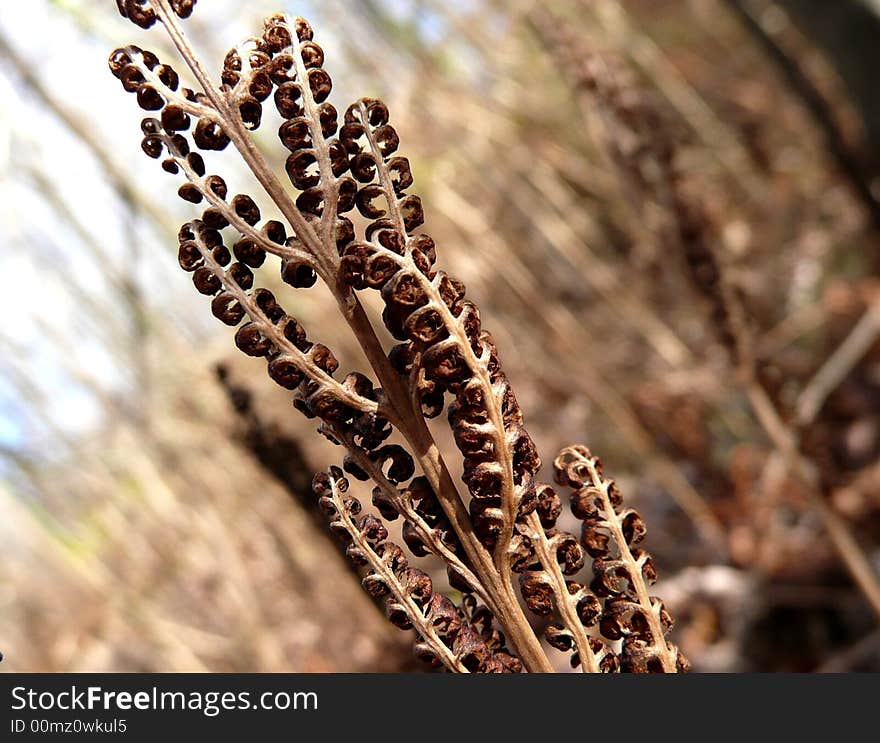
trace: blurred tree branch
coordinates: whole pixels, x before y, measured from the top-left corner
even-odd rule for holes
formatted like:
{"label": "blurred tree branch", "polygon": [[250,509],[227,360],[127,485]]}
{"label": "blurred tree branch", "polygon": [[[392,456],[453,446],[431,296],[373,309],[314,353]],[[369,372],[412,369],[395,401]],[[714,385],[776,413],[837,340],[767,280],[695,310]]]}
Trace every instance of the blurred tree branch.
{"label": "blurred tree branch", "polygon": [[[823,134],[829,152],[834,159],[839,170],[867,212],[876,230],[880,230],[880,202],[871,187],[871,180],[876,174],[865,163],[865,158],[847,139],[839,125],[830,104],[794,58],[768,33],[746,0],[725,0],[726,3],[776,66]],[[856,38],[865,39],[864,33],[852,38],[845,29],[851,28],[852,16],[868,12],[859,4],[843,0],[834,3],[806,1],[781,3],[802,11],[804,20],[809,19],[807,32],[816,36],[816,41],[827,44],[825,50],[839,71],[847,70],[850,63],[840,64],[855,54],[861,67],[865,65],[864,55],[876,55],[876,49],[880,48],[880,22],[871,14],[861,20],[876,28],[868,33],[872,43],[865,47],[852,48]],[[880,110],[877,123],[871,121],[872,114],[867,105],[867,101],[853,86],[853,78],[844,76],[856,103],[861,110],[868,130],[878,126],[876,146],[880,146]],[[824,8],[825,14],[822,23],[817,22],[816,13]],[[829,33],[819,33],[822,28],[834,28]],[[831,8],[832,17],[827,17],[827,11]],[[847,51],[842,50],[845,42]]]}

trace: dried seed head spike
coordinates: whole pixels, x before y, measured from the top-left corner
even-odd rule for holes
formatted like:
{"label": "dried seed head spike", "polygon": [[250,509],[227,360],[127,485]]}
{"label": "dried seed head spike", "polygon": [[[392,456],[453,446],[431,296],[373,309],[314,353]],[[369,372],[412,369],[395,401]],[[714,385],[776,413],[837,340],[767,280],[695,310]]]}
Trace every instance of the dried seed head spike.
{"label": "dried seed head spike", "polygon": [[620,655],[621,668],[626,671],[643,672],[673,672],[687,670],[688,662],[675,646],[665,639],[673,623],[661,601],[649,595],[648,588],[656,579],[656,570],[648,553],[636,547],[645,535],[644,523],[635,511],[624,506],[622,496],[613,481],[604,477],[600,460],[584,446],[574,446],[563,449],[553,463],[558,484],[572,489],[571,503],[572,513],[583,522],[582,542],[593,559],[594,579],[591,586],[593,593],[605,601],[599,625],[602,633],[609,640],[623,640]]}
{"label": "dried seed head spike", "polygon": [[[373,503],[386,520],[394,520],[400,516],[404,518],[403,538],[411,553],[417,557],[432,554],[440,557],[464,585],[467,591],[472,591],[486,603],[492,604],[492,600],[469,567],[458,540],[432,490],[423,477],[414,478],[394,476],[393,469],[400,464],[394,461],[395,457],[403,457],[403,462],[408,462],[405,474],[411,474],[411,458],[398,447],[393,453],[388,447],[375,446],[371,451],[370,444],[378,443],[356,433],[352,433],[339,426],[328,424],[325,428],[330,437],[341,443],[349,451],[344,468],[351,475],[361,480],[370,479],[376,484],[373,493]],[[384,470],[390,460],[391,466],[387,475]]]}
{"label": "dried seed head spike", "polygon": [[526,605],[538,615],[556,617],[544,636],[555,649],[570,653],[571,667],[580,667],[583,672],[615,672],[619,666],[618,660],[609,643],[596,636],[602,604],[588,588],[566,577],[577,573],[584,564],[583,550],[574,536],[565,532],[545,529],[537,512],[532,512],[519,527],[521,538],[527,540],[527,547],[520,557],[521,589]]}
{"label": "dried seed head spike", "polygon": [[334,136],[337,130],[337,114],[335,108],[326,100],[332,88],[332,79],[323,67],[324,52],[314,40],[312,29],[304,19],[277,14],[265,20],[263,35],[228,53],[221,78],[232,87],[232,100],[239,110],[246,105],[248,115],[258,125],[261,115],[260,103],[270,97],[283,120],[278,136],[289,152],[286,168],[292,184],[301,192],[296,204],[307,218],[321,218],[320,231],[322,239],[334,239],[342,247],[344,237],[351,232],[345,221],[336,223],[340,214],[353,208],[354,184],[341,176],[349,169],[344,146]]}
{"label": "dried seed head spike", "polygon": [[[217,177],[205,176],[204,162],[194,157],[183,131],[180,112],[173,111],[164,122],[157,119],[144,126],[150,137],[148,154],[160,155],[164,146],[171,156],[166,163],[167,170],[183,170],[190,183],[181,190],[182,197],[195,201],[207,199],[211,205],[204,215],[204,224],[213,231],[202,247],[213,251],[216,247],[222,258],[211,255],[222,267],[230,259],[215,244],[219,231],[229,224],[239,229],[249,242],[235,244],[235,252],[241,264],[222,278],[236,285],[242,296],[225,291],[215,298],[213,309],[226,323],[237,324],[244,318],[247,302],[245,286],[252,286],[251,266],[261,262],[262,256],[252,247],[258,240],[252,231],[261,217],[251,198],[241,194],[225,207],[225,185]],[[178,95],[176,90],[157,92],[162,101],[146,96],[149,111],[170,102],[177,104],[185,115],[197,118],[194,137],[196,145],[208,149],[221,147],[220,137],[227,133],[252,168],[264,174],[267,170],[241,141],[241,120],[230,111],[228,91],[215,89],[207,80],[203,69],[171,17],[165,0],[154,0],[153,4],[184,58],[204,89],[204,94],[185,90]],[[317,415],[325,421],[360,429],[366,438],[376,439],[377,432],[364,423],[364,416],[349,416],[345,405],[337,400],[331,381],[329,394],[324,394],[326,386],[310,384],[308,380],[297,387],[299,407],[308,415]],[[214,266],[197,265],[189,247],[184,253],[181,263],[192,266],[199,289],[212,295],[225,285]],[[272,347],[252,322],[240,330],[237,340],[239,346],[255,355],[272,354]],[[297,211],[285,210],[273,191],[271,179],[266,177],[260,180],[283,213],[303,216]],[[133,61],[116,53],[110,67],[116,72]],[[313,232],[301,230],[305,240],[303,248],[309,255],[316,255],[316,244],[308,241]],[[327,369],[331,378],[336,364],[326,353],[312,359],[320,367],[320,362],[330,359],[334,369]],[[353,206],[356,188],[341,191]],[[269,316],[270,309],[257,305],[271,324],[277,319]],[[298,24],[298,31],[311,35],[305,24]],[[316,59],[314,47],[308,50],[309,59]],[[330,236],[339,244],[338,228]],[[460,580],[465,571],[456,568],[456,574]],[[299,249],[297,241],[284,246]],[[286,371],[281,378],[286,382],[291,380]],[[146,78],[141,70],[135,70],[141,77]],[[272,297],[271,312],[276,310]],[[140,50],[131,50],[137,58]],[[140,85],[144,80],[132,80]],[[150,58],[148,68],[154,64]]]}
{"label": "dried seed head spike", "polygon": [[310,415],[345,423],[363,415],[376,416],[379,407],[371,390],[355,389],[334,379],[333,374],[338,367],[338,362],[326,346],[308,341],[305,332],[295,319],[286,314],[269,291],[260,288],[252,289],[253,276],[241,263],[234,263],[228,270],[224,267],[232,259],[219,233],[198,220],[184,225],[179,234],[180,249],[179,258],[183,269],[193,272],[193,280],[199,292],[213,296],[212,310],[219,320],[236,327],[247,317],[250,321],[239,327],[236,336],[236,345],[247,355],[267,357],[269,375],[276,383],[295,392],[298,406]]}
{"label": "dried seed head spike", "polygon": [[486,548],[495,550],[497,563],[506,564],[506,553],[522,504],[532,501],[532,478],[541,465],[534,446],[523,426],[519,407],[502,370],[491,337],[482,330],[478,308],[465,299],[462,283],[431,270],[436,256],[433,241],[425,234],[413,234],[425,219],[419,198],[406,193],[413,181],[408,160],[395,154],[400,140],[389,122],[387,106],[375,99],[362,99],[348,108],[340,138],[351,156],[351,172],[361,184],[355,200],[363,216],[373,220],[366,231],[366,241],[350,244],[343,255],[341,278],[355,289],[372,288],[381,290],[386,309],[382,317],[391,334],[408,345],[411,362],[408,370],[415,393],[439,413],[445,391],[456,396],[448,414],[456,442],[465,459],[464,480],[471,494],[470,514],[476,531]]}
{"label": "dried seed head spike", "polygon": [[229,98],[246,128],[257,128],[262,118],[262,103],[270,97],[284,121],[279,130],[279,139],[289,151],[285,171],[299,193],[295,208],[312,227],[323,245],[322,268],[295,260],[285,262],[283,279],[297,288],[314,284],[316,270],[335,270],[339,252],[354,238],[354,226],[343,214],[354,208],[355,182],[342,174],[349,168],[345,149],[335,136],[337,129],[337,112],[326,99],[332,87],[331,77],[323,68],[324,52],[314,40],[312,29],[305,19],[276,14],[265,20],[263,34],[230,51],[225,60],[222,75],[223,82],[232,87]]}
{"label": "dried seed head spike", "polygon": [[430,577],[420,570],[410,567],[400,547],[387,540],[388,532],[374,516],[368,515],[358,518],[361,508],[359,501],[347,494],[350,483],[336,467],[315,477],[313,488],[335,534],[347,544],[350,557],[358,564],[368,566],[368,571],[363,582],[366,590],[376,597],[385,597],[388,617],[399,629],[414,629],[418,636],[415,653],[424,661],[457,672],[518,672],[522,670],[521,662],[503,649],[503,643],[495,641],[491,647],[463,613],[457,610],[451,600],[434,591]]}
{"label": "dried seed head spike", "polygon": [[[164,151],[168,156],[162,166],[171,173],[182,172],[189,182],[179,189],[180,198],[196,203],[207,202],[211,208],[210,214],[205,216],[219,228],[231,225],[240,232],[245,241],[241,248],[251,253],[251,261],[257,261],[260,253],[270,253],[281,257],[285,277],[289,274],[291,266],[302,267],[298,277],[302,283],[303,269],[313,272],[314,259],[297,241],[286,237],[286,230],[280,222],[269,221],[259,228],[259,210],[248,195],[237,195],[228,204],[225,181],[217,175],[206,175],[204,162],[199,154],[191,149],[190,141],[180,128],[168,130],[168,118],[195,115],[199,122],[214,121],[217,113],[203,103],[193,103],[187,95],[169,87],[157,73],[163,68],[173,71],[166,65],[158,65],[158,59],[153,54],[132,46],[114,51],[110,58],[111,70],[127,88],[141,89],[148,85],[164,102],[160,119],[146,118],[141,125],[144,132],[143,148],[148,155],[159,159]],[[141,81],[136,88],[131,81]],[[167,116],[169,111],[174,112],[172,117]]]}

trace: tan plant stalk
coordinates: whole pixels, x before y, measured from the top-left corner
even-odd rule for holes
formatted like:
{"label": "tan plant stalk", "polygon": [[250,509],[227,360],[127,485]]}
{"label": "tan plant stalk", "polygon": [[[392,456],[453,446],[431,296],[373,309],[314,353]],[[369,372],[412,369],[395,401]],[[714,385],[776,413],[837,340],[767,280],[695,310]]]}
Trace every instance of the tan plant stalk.
{"label": "tan plant stalk", "polygon": [[807,427],[814,421],[828,397],[842,382],[880,337],[880,299],[875,298],[847,337],[829,357],[800,393],[796,406],[796,422],[801,427]]}
{"label": "tan plant stalk", "polygon": [[[645,531],[614,527],[618,518],[633,520],[617,501],[603,505],[609,538],[588,543],[554,528],[563,506],[553,487],[535,482],[541,463],[492,340],[461,283],[435,267],[434,240],[417,230],[425,220],[421,200],[408,192],[414,180],[383,102],[364,98],[348,106],[342,121],[328,99],[333,83],[323,67],[324,54],[306,20],[279,14],[266,19],[262,33],[229,50],[217,86],[186,38],[179,20],[192,14],[195,0],[116,0],[120,13],[145,29],[160,21],[200,89],[181,88],[178,74],[151,53],[130,45],[111,54],[110,69],[145,110],[160,112],[143,120],[143,151],[186,180],[177,193],[185,200],[207,207],[179,230],[179,260],[220,321],[236,329],[235,344],[248,355],[266,358],[269,377],[293,394],[295,407],[319,422],[318,431],[346,450],[342,466],[316,476],[314,490],[355,565],[363,567],[366,590],[383,599],[393,624],[417,632],[416,654],[431,663],[456,672],[547,672],[555,668],[538,632],[533,629],[519,598],[536,614],[555,618],[544,638],[584,670],[676,671],[687,665],[666,638],[671,623],[642,587],[655,578],[648,556],[630,550]],[[319,280],[326,285],[368,360],[373,379],[357,371],[336,379],[339,362],[329,348],[314,341],[255,275],[269,254],[280,260],[283,282],[303,291]],[[204,153],[225,149],[231,143],[285,221],[264,220],[257,200],[245,193],[230,195],[223,177],[209,173]],[[450,585],[463,595],[459,606],[435,590],[432,582],[388,537],[384,521],[403,519],[403,540],[414,558],[433,553],[446,564]],[[261,126],[264,103],[271,99],[283,122],[278,132],[292,189],[283,184],[249,132]],[[463,464],[465,492],[456,486],[425,421],[446,411]],[[382,323],[400,343],[387,354],[357,292],[378,290],[384,305]],[[348,495],[352,479],[373,482],[372,503],[379,515],[363,513],[359,499]],[[591,588],[571,579],[585,567],[585,549],[594,557]],[[356,209],[367,223],[363,228],[344,215]],[[559,483],[580,488],[573,469]],[[406,446],[386,442],[395,431]]]}

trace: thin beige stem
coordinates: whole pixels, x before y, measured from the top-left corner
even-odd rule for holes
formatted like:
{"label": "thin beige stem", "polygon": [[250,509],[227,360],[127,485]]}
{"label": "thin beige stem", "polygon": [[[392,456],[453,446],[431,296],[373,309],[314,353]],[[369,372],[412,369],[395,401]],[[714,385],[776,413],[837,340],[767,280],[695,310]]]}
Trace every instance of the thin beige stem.
{"label": "thin beige stem", "polygon": [[351,435],[338,427],[326,424],[334,437],[343,442],[357,466],[364,471],[393,502],[397,510],[415,529],[419,537],[430,550],[447,564],[453,567],[471,587],[475,595],[495,613],[494,599],[487,594],[475,575],[445,543],[437,531],[429,526],[414,508],[412,504],[384,474],[378,463],[369,457],[366,452],[355,444]]}
{"label": "thin beige stem", "polygon": [[826,361],[801,392],[796,405],[796,419],[799,426],[808,426],[813,422],[830,394],[838,387],[852,370],[872,347],[880,336],[880,301],[876,301],[866,311],[856,325],[842,343]]}
{"label": "thin beige stem", "polygon": [[626,567],[631,587],[635,589],[638,603],[647,622],[653,639],[653,649],[659,658],[666,673],[677,673],[677,652],[666,642],[664,630],[660,616],[662,605],[659,601],[652,600],[643,573],[643,567],[648,558],[647,552],[636,559],[630,549],[624,533],[622,519],[616,511],[609,495],[610,481],[604,478],[598,470],[594,459],[586,459],[585,463],[589,471],[592,482],[602,503],[602,510],[604,521],[620,551],[620,558]]}
{"label": "thin beige stem", "polygon": [[357,547],[368,561],[372,570],[379,575],[398,603],[405,609],[410,620],[420,636],[449,670],[460,673],[470,673],[461,661],[446,645],[438,635],[432,623],[424,615],[421,608],[403,588],[392,570],[376,552],[354,523],[343,501],[335,481],[331,479],[332,499],[340,519]]}
{"label": "thin beige stem", "polygon": [[[497,541],[494,556],[496,566],[506,583],[511,582],[508,552],[519,505],[519,498],[514,480],[513,461],[498,393],[490,377],[488,366],[489,351],[485,348],[479,358],[474,351],[465,331],[463,322],[453,314],[441,296],[436,282],[426,278],[415,265],[410,253],[406,252],[403,256],[390,256],[415,277],[429,299],[428,307],[438,313],[450,337],[441,343],[455,345],[482,390],[483,401],[489,418],[488,434],[492,437],[497,466],[500,471],[502,481],[501,500],[503,515],[503,527]],[[403,216],[396,198],[391,174],[385,162],[374,132],[369,125],[369,116],[366,106],[361,101],[360,111],[366,137],[376,162],[376,171],[399,234],[405,239],[407,233]]]}
{"label": "thin beige stem", "polygon": [[581,670],[585,673],[600,673],[599,661],[590,644],[586,630],[579,618],[574,598],[569,591],[555,554],[555,549],[548,538],[537,514],[533,512],[525,519],[529,530],[529,535],[544,573],[548,576],[554,596],[557,610],[565,626],[572,634],[581,664]]}
{"label": "thin beige stem", "polygon": [[859,545],[845,521],[830,507],[821,493],[818,473],[814,465],[799,452],[797,439],[780,417],[765,390],[754,381],[747,385],[746,393],[758,419],[774,445],[785,459],[788,468],[807,484],[811,505],[821,517],[831,540],[848,570],[880,619],[880,583],[873,567],[865,552]]}

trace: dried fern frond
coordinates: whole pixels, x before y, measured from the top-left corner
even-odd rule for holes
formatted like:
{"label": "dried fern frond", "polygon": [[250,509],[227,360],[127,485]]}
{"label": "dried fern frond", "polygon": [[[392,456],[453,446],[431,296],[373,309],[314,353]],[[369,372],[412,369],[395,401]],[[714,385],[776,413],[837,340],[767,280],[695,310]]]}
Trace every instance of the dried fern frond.
{"label": "dried fern frond", "polygon": [[[192,13],[194,1],[118,0],[119,12],[144,29],[161,21],[199,88],[181,87],[179,75],[150,52],[130,45],[111,54],[110,70],[153,116],[143,119],[143,149],[169,172],[186,178],[177,194],[205,209],[179,231],[179,260],[220,321],[237,328],[234,342],[247,355],[266,358],[269,377],[293,394],[295,407],[318,422],[318,431],[345,450],[342,466],[316,476],[313,489],[352,560],[363,568],[365,589],[385,599],[390,621],[417,634],[416,652],[431,663],[456,672],[545,672],[555,670],[551,657],[520,603],[551,621],[543,639],[569,654],[572,666],[589,672],[618,670],[675,672],[687,664],[666,637],[672,621],[646,588],[656,578],[650,558],[636,547],[645,530],[636,513],[621,507],[619,494],[590,453],[581,446],[565,450],[556,461],[559,483],[573,489],[573,514],[584,521],[583,539],[554,528],[563,504],[553,487],[535,481],[541,462],[495,348],[461,282],[436,267],[434,240],[419,230],[425,218],[408,160],[398,153],[399,137],[381,100],[361,99],[348,106],[341,120],[328,98],[333,85],[308,22],[281,14],[267,18],[261,35],[246,40],[226,54],[219,84],[214,83],[188,42],[179,21]],[[339,361],[329,348],[313,339],[258,279],[267,254],[279,258],[283,282],[301,291],[320,281],[326,285],[368,359],[371,376],[355,370],[338,379]],[[264,219],[255,197],[247,193],[229,194],[225,179],[211,172],[203,154],[225,149],[232,144],[284,221]],[[437,591],[427,574],[411,565],[402,547],[389,541],[385,521],[403,520],[402,538],[413,559],[432,554],[444,561],[451,586],[462,595],[459,605]],[[289,184],[283,184],[250,134],[262,124],[264,107],[270,100],[282,121],[278,134]],[[462,460],[466,491],[459,491],[425,421],[445,412]],[[381,320],[399,344],[386,354],[357,292],[378,291],[384,305]],[[374,512],[365,514],[348,478],[371,483]],[[592,556],[592,583],[575,581]],[[406,446],[387,441],[395,432]]]}

